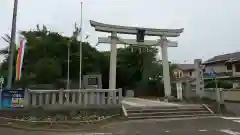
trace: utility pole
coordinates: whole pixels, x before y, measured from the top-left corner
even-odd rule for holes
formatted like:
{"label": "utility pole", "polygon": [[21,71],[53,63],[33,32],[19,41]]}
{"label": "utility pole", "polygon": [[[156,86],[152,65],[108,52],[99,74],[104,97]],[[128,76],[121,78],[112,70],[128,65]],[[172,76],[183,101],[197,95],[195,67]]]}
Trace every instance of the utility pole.
{"label": "utility pole", "polygon": [[81,22],[80,27],[81,27],[80,30],[81,28],[80,35],[80,45],[79,56],[80,54],[79,63],[80,61],[79,68],[80,68],[79,71],[79,89],[83,88],[82,87],[82,47],[83,37],[82,39],[83,35],[83,20],[82,15],[83,17],[82,10],[83,12],[82,5],[83,7],[83,2],[81,2],[81,20],[80,24]]}
{"label": "utility pole", "polygon": [[11,36],[10,45],[9,52],[8,67],[8,74],[7,87],[9,90],[12,86],[13,72],[13,67],[14,55],[16,48],[15,50],[16,46],[15,41],[16,32],[16,28],[17,14],[18,0],[14,0],[14,5],[13,12],[12,23]]}

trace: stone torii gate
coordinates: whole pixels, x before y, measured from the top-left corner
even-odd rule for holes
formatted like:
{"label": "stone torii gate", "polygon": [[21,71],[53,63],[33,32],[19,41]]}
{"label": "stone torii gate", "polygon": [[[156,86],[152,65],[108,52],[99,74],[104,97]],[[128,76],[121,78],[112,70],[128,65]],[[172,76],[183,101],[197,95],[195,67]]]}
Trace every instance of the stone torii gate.
{"label": "stone torii gate", "polygon": [[[101,43],[111,43],[110,62],[109,84],[109,89],[116,89],[116,73],[117,51],[117,44],[125,44],[134,45],[145,46],[149,45],[154,46],[161,46],[162,53],[163,75],[165,97],[167,97],[171,96],[171,87],[170,80],[169,65],[167,47],[177,47],[177,42],[174,42],[167,40],[167,37],[176,37],[180,36],[180,33],[182,33],[184,29],[161,29],[145,28],[135,27],[123,26],[107,24],[102,23],[90,20],[90,22],[91,26],[95,28],[95,31],[111,33],[111,37],[102,37],[98,38],[100,44]],[[131,39],[122,39],[118,37],[117,38],[117,33],[122,34],[126,34],[137,35],[137,40]],[[158,36],[161,38],[158,40],[144,40],[144,35],[153,36]]]}

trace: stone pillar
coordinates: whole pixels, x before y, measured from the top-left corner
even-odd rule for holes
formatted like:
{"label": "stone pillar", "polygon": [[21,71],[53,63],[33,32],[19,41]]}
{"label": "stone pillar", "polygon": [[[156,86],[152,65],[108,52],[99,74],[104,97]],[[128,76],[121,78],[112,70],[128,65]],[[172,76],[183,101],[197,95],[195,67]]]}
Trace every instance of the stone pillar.
{"label": "stone pillar", "polygon": [[177,99],[182,100],[183,99],[182,90],[182,82],[178,82],[177,84],[176,82],[177,94]]}
{"label": "stone pillar", "polygon": [[43,102],[43,94],[45,93],[39,93],[39,104],[40,106],[44,105]]}
{"label": "stone pillar", "polygon": [[72,92],[72,104],[76,104],[76,95],[77,93],[76,92]]}
{"label": "stone pillar", "polygon": [[100,92],[96,92],[96,104],[99,105],[101,103],[100,98]]}
{"label": "stone pillar", "polygon": [[110,65],[109,80],[109,89],[116,89],[116,72],[117,56],[117,49],[116,42],[117,42],[116,40],[117,34],[116,32],[112,32],[111,37],[111,46],[110,61]]}
{"label": "stone pillar", "polygon": [[[30,90],[26,89],[25,88],[24,97],[24,107],[28,107],[30,102],[30,98],[31,94],[30,95]],[[1,98],[2,96],[2,94],[1,96],[2,92],[1,90],[0,94],[1,92],[0,97]],[[3,100],[0,101],[1,102]]]}
{"label": "stone pillar", "polygon": [[235,64],[232,64],[232,75],[235,76],[236,74],[236,68]]}
{"label": "stone pillar", "polygon": [[64,104],[64,96],[65,96],[63,91],[62,89],[59,93],[59,104]]}
{"label": "stone pillar", "polygon": [[118,95],[118,104],[121,104],[123,99],[122,92],[122,88],[119,88],[118,91],[119,92]]}
{"label": "stone pillar", "polygon": [[52,95],[52,103],[53,105],[56,104],[56,92],[53,92]]}
{"label": "stone pillar", "polygon": [[163,75],[164,89],[165,95],[166,97],[170,97],[171,95],[171,90],[170,77],[169,64],[168,57],[168,53],[167,49],[168,47],[166,43],[165,44],[166,40],[166,37],[162,37],[161,40],[161,45],[162,57],[163,71]]}
{"label": "stone pillar", "polygon": [[50,98],[49,97],[50,93],[45,93],[45,104],[49,105],[47,104],[49,104],[49,100]]}
{"label": "stone pillar", "polygon": [[196,92],[201,98],[202,96],[202,95],[204,88],[203,75],[201,67],[200,68],[201,63],[201,59],[195,59],[194,61],[195,67],[195,71],[196,85]]}
{"label": "stone pillar", "polygon": [[89,102],[89,92],[85,91],[84,93],[84,97],[83,101],[84,99],[83,103],[84,107],[89,104],[88,100]]}
{"label": "stone pillar", "polygon": [[193,91],[191,87],[191,85],[189,81],[186,81],[185,83],[184,96],[186,99],[190,99],[193,95],[191,94],[193,94],[192,90]]}
{"label": "stone pillar", "polygon": [[37,100],[36,93],[32,93],[31,95],[32,97],[32,101],[31,105],[34,106],[38,105],[37,104]]}

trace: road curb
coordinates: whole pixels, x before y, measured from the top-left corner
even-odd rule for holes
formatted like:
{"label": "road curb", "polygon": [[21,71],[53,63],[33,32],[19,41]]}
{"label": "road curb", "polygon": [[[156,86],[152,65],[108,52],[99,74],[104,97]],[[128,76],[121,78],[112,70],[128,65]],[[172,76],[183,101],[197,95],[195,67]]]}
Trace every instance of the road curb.
{"label": "road curb", "polygon": [[[15,125],[7,124],[0,124],[0,127],[15,129],[19,130],[30,131],[34,131],[51,132],[75,132],[90,131],[99,130],[101,129],[110,127],[114,125],[122,122],[123,123],[129,123],[133,122],[133,123],[137,122],[142,122],[142,120],[121,120],[119,121],[111,121],[105,124],[100,125],[97,127],[90,127],[93,124],[89,124],[89,127],[90,128],[74,129],[64,129],[66,130],[58,129],[51,129],[39,128],[35,128],[23,127]],[[187,118],[171,119],[165,119],[153,120],[155,119],[143,120],[146,122],[159,122],[179,120],[191,120],[196,119],[213,118],[222,118],[218,116],[210,116],[208,117],[201,117]]]}
{"label": "road curb", "polygon": [[34,128],[22,127],[14,125],[6,124],[0,124],[0,127],[15,129],[19,130],[30,131],[36,131],[51,132],[74,132],[87,131],[91,131],[101,129],[101,128],[106,126],[110,124],[108,123],[109,124],[105,124],[101,126],[92,128],[76,129],[67,129],[63,130],[59,129],[50,129],[38,128]]}

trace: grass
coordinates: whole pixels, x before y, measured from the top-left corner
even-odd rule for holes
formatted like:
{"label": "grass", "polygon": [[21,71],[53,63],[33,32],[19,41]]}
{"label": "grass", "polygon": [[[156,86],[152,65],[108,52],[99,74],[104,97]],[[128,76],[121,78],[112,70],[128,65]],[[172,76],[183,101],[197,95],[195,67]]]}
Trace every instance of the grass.
{"label": "grass", "polygon": [[41,108],[36,108],[38,109],[22,110],[14,111],[10,110],[0,111],[0,124],[8,124],[8,125],[20,127],[25,128],[33,128],[54,129],[78,129],[99,127],[100,126],[106,124],[110,122],[122,120],[121,111],[121,109],[94,109],[78,110],[72,111],[68,110],[62,111],[46,111]]}

